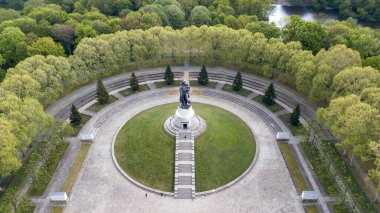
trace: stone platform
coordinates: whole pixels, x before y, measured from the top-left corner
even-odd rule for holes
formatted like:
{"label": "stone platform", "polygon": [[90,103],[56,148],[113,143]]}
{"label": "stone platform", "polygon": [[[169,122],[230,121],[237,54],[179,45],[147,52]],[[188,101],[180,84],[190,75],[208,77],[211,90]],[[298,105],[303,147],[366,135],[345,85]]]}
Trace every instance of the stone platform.
{"label": "stone platform", "polygon": [[172,116],[167,119],[164,124],[164,128],[167,134],[172,135],[170,136],[176,137],[180,129],[186,130],[190,130],[192,133],[194,138],[204,133],[206,129],[206,123],[204,119],[199,116],[195,114],[194,110],[190,107],[189,109],[184,109],[178,108],[176,111],[175,115]]}

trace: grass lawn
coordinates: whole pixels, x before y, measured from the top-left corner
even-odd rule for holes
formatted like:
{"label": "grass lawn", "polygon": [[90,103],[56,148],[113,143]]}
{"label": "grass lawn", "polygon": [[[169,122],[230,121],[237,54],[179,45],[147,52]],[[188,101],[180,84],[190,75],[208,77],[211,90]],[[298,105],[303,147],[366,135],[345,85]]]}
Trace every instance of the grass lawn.
{"label": "grass lawn", "polygon": [[88,151],[90,147],[90,144],[82,144],[80,149],[71,167],[63,185],[61,189],[61,191],[66,192],[69,194],[80,170],[82,167],[82,165],[87,155]]}
{"label": "grass lawn", "polygon": [[190,86],[199,87],[206,87],[215,88],[217,84],[217,82],[211,82],[209,81],[207,85],[202,85],[198,83],[198,80],[191,80],[190,82]]}
{"label": "grass lawn", "polygon": [[318,208],[318,207],[314,205],[309,205],[311,206],[304,206],[306,213],[319,213]]}
{"label": "grass lawn", "polygon": [[307,185],[302,175],[295,158],[289,144],[285,143],[281,143],[283,144],[279,144],[280,149],[282,153],[288,168],[292,176],[294,183],[295,183],[297,192],[300,193],[304,190],[308,190],[308,189]]}
{"label": "grass lawn", "polygon": [[109,97],[109,102],[106,104],[100,104],[97,102],[86,109],[89,110],[90,110],[94,112],[98,112],[99,111],[106,106],[113,103],[114,102],[118,100],[117,98],[111,95]]}
{"label": "grass lawn", "polygon": [[273,112],[276,112],[281,110],[284,109],[283,107],[276,103],[272,105],[265,105],[262,101],[264,97],[263,95],[259,95],[254,98],[252,99],[260,103],[265,106]]}
{"label": "grass lawn", "polygon": [[303,135],[306,131],[306,129],[302,126],[304,125],[300,124],[297,126],[295,126],[291,125],[290,120],[290,114],[283,114],[285,115],[280,115],[279,117],[287,126],[291,131],[293,135]]}
{"label": "grass lawn", "polygon": [[147,84],[141,84],[143,85],[139,85],[139,90],[137,91],[133,91],[132,88],[129,88],[125,90],[120,91],[119,93],[126,97],[127,96],[140,92],[144,91],[149,90],[149,86],[148,88]]}
{"label": "grass lawn", "polygon": [[132,178],[141,183],[150,187],[166,191],[173,192],[174,184],[175,138],[168,135],[164,132],[163,125],[166,119],[175,112],[177,104],[169,104],[149,109],[137,115],[127,122],[125,126],[119,132],[115,142],[115,156],[117,159],[119,164]]}
{"label": "grass lawn", "polygon": [[79,114],[81,115],[81,121],[80,125],[79,125],[76,127],[74,127],[74,131],[75,132],[72,134],[76,136],[79,132],[82,127],[86,124],[91,117],[91,116],[83,114]]}
{"label": "grass lawn", "polygon": [[194,103],[193,107],[197,114],[206,120],[207,124],[207,129],[205,133],[197,138],[196,137],[195,147],[196,191],[204,191],[216,188],[226,184],[237,178],[239,176],[248,168],[252,161],[255,154],[255,140],[251,130],[241,119],[226,110],[213,106]]}
{"label": "grass lawn", "polygon": [[223,88],[223,90],[234,93],[244,96],[247,96],[252,93],[252,91],[242,88],[241,90],[237,91],[233,90],[233,89],[232,85],[225,84]]}
{"label": "grass lawn", "polygon": [[[121,130],[118,135],[115,142],[115,155],[121,167],[133,178],[143,184],[151,187],[166,191],[173,191],[174,183],[174,172],[175,138],[169,136],[164,132],[163,125],[164,121],[175,112],[178,103],[173,103],[152,108],[145,111],[132,118]],[[247,125],[236,116],[222,109],[208,105],[194,103],[192,108],[207,121],[207,130],[203,135],[196,139],[195,147],[196,157],[196,191],[203,191],[215,188],[228,183],[240,175],[248,168],[252,161],[255,153],[255,146],[253,134]]]}
{"label": "grass lawn", "polygon": [[63,208],[61,207],[52,207],[50,213],[59,213],[63,212]]}
{"label": "grass lawn", "polygon": [[156,85],[156,88],[171,87],[179,86],[182,81],[183,80],[174,80],[173,84],[172,85],[168,85],[163,81],[153,83]]}

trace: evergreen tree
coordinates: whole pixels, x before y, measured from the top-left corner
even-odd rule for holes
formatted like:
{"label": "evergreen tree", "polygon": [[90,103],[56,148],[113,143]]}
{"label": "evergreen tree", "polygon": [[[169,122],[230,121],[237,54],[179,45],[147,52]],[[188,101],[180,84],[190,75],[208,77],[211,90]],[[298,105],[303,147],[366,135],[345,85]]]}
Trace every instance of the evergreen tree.
{"label": "evergreen tree", "polygon": [[171,69],[170,65],[167,65],[167,67],[165,73],[164,79],[166,84],[168,85],[172,85],[174,82],[174,75]]}
{"label": "evergreen tree", "polygon": [[300,106],[301,105],[297,104],[290,116],[290,121],[293,126],[295,126],[299,125],[300,121],[299,122],[300,116]]}
{"label": "evergreen tree", "polygon": [[77,126],[79,125],[81,121],[81,117],[79,112],[75,106],[73,105],[75,104],[72,104],[71,111],[69,119],[70,119],[70,124],[71,122],[72,126]]}
{"label": "evergreen tree", "polygon": [[240,72],[239,71],[236,75],[232,86],[233,86],[233,90],[236,91],[237,91],[241,90],[243,85],[242,82],[242,77]]}
{"label": "evergreen tree", "polygon": [[98,79],[97,84],[97,94],[96,92],[97,99],[100,105],[101,104],[107,104],[109,100],[109,95],[103,83],[100,79]]}
{"label": "evergreen tree", "polygon": [[201,85],[207,85],[208,83],[208,74],[205,66],[203,63],[201,70],[201,71],[198,78],[198,83]]}
{"label": "evergreen tree", "polygon": [[137,79],[134,73],[132,73],[130,81],[130,87],[131,87],[133,91],[138,91],[139,89],[139,84]]}
{"label": "evergreen tree", "polygon": [[265,92],[262,102],[266,105],[273,105],[275,103],[274,99],[276,98],[275,91],[273,84],[272,82],[268,87],[266,91]]}

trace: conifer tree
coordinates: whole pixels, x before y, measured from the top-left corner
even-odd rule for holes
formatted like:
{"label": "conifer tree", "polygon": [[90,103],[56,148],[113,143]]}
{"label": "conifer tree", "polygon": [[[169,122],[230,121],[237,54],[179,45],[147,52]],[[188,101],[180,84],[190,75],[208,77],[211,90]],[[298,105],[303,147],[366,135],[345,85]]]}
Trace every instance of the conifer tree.
{"label": "conifer tree", "polygon": [[273,105],[275,103],[274,99],[276,98],[275,91],[273,84],[272,82],[268,87],[266,91],[265,92],[262,102],[266,105]]}
{"label": "conifer tree", "polygon": [[207,85],[208,83],[208,74],[205,66],[203,63],[201,70],[201,71],[198,78],[198,83],[201,85]]}
{"label": "conifer tree", "polygon": [[130,87],[131,87],[133,91],[138,91],[139,89],[139,84],[137,79],[135,75],[135,73],[132,73],[130,81]]}
{"label": "conifer tree", "polygon": [[290,121],[293,126],[295,126],[299,125],[300,121],[299,122],[300,116],[300,106],[301,105],[297,104],[290,116]]}
{"label": "conifer tree", "polygon": [[77,126],[79,125],[81,121],[81,117],[79,112],[75,106],[73,105],[75,104],[72,104],[71,111],[69,119],[70,119],[70,124],[71,122],[72,126]]}
{"label": "conifer tree", "polygon": [[236,91],[237,91],[241,90],[243,85],[242,82],[242,77],[240,72],[239,71],[236,75],[232,86],[233,86],[233,90]]}
{"label": "conifer tree", "polygon": [[107,104],[109,100],[109,95],[103,83],[100,79],[98,79],[97,84],[97,89],[96,96],[99,104]]}
{"label": "conifer tree", "polygon": [[172,85],[174,82],[174,75],[171,69],[170,65],[167,65],[164,78],[166,84],[168,85]]}

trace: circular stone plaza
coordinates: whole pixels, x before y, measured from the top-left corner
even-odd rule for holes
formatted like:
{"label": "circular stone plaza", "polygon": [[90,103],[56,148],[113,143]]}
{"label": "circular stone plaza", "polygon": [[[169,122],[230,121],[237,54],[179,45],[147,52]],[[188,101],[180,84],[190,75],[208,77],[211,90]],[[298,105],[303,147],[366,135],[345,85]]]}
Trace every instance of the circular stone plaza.
{"label": "circular stone plaza", "polygon": [[[43,198],[33,200],[37,203],[37,212],[48,212],[51,207],[47,194],[60,190],[82,143],[91,143],[90,148],[69,194],[69,201],[64,207],[64,212],[241,212],[305,212],[301,198],[279,147],[278,132],[289,132],[288,144],[292,147],[295,158],[309,189],[321,192],[311,169],[299,148],[299,138],[293,136],[279,116],[291,112],[295,103],[300,103],[312,117],[316,111],[312,104],[287,87],[276,84],[278,94],[277,103],[281,106],[281,110],[273,112],[253,99],[262,93],[271,81],[256,76],[243,73],[244,88],[248,93],[243,95],[223,89],[226,84],[230,86],[237,71],[220,67],[208,68],[210,82],[212,87],[199,86],[195,83],[200,67],[183,66],[172,67],[177,83],[184,80],[190,84],[189,96],[191,111],[178,100],[181,95],[178,86],[162,86],[165,67],[135,70],[140,85],[146,85],[146,90],[123,96],[123,91],[129,88],[128,84],[131,73],[126,73],[103,79],[108,91],[116,100],[97,112],[90,109],[96,103],[94,83],[80,88],[50,106],[47,111],[57,117],[68,119],[71,104],[75,104],[83,115],[92,116],[81,129],[77,137],[68,138],[71,144],[49,186]],[[329,198],[323,193],[318,193],[318,209],[329,212],[327,205]],[[162,114],[158,113],[163,107],[167,111]],[[305,124],[306,117],[302,117],[301,122]],[[228,122],[227,117],[237,122]],[[233,125],[224,127],[225,122]],[[218,120],[214,120],[212,116],[218,116]],[[233,144],[226,148],[224,144]],[[133,152],[127,149],[133,147]],[[85,135],[89,141],[84,140]]]}

